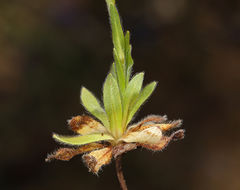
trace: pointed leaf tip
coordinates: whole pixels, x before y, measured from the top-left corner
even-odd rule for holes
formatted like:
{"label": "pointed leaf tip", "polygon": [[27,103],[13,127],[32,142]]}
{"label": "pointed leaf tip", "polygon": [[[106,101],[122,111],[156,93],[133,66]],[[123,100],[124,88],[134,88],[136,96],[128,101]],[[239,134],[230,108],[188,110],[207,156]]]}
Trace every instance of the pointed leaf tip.
{"label": "pointed leaf tip", "polygon": [[131,120],[135,114],[146,100],[148,99],[153,92],[156,87],[157,83],[156,81],[155,81],[151,83],[146,86],[145,87],[141,92],[139,96],[132,106],[131,106],[129,115],[127,123],[128,124]]}
{"label": "pointed leaf tip", "polygon": [[[124,122],[127,122],[127,120],[129,116],[130,109],[130,105],[132,105],[136,100],[139,95],[142,88],[142,85],[144,77],[144,72],[136,74],[133,78],[132,78],[127,87],[123,97],[123,109],[124,113],[123,114],[123,118]],[[125,127],[124,125],[125,129],[127,127],[126,125],[127,123],[124,123]]]}
{"label": "pointed leaf tip", "polygon": [[106,0],[107,5],[110,6],[108,5],[113,4],[114,5],[115,4],[115,0]]}
{"label": "pointed leaf tip", "polygon": [[82,87],[81,92],[81,100],[83,105],[87,111],[88,111],[102,122],[105,127],[108,128],[109,126],[109,124],[107,116],[104,110],[101,106],[99,102],[95,96],[88,90],[84,87]]}
{"label": "pointed leaf tip", "polygon": [[125,42],[123,30],[121,23],[120,17],[117,9],[114,3],[111,1],[110,3],[106,3],[108,4],[108,8],[110,19],[111,26],[112,32],[112,37],[115,50],[116,49],[118,56],[120,60],[124,60],[124,50]]}

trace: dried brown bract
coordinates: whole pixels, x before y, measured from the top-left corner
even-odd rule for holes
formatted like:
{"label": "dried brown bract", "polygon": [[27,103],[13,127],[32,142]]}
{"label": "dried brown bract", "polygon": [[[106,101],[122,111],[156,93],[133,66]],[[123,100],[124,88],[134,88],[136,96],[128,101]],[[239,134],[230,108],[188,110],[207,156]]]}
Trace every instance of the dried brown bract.
{"label": "dried brown bract", "polygon": [[[97,174],[103,165],[106,165],[110,163],[112,158],[116,158],[124,153],[141,147],[154,151],[162,151],[172,140],[176,141],[184,138],[184,130],[180,129],[167,135],[171,130],[181,126],[182,122],[181,120],[171,121],[173,122],[168,122],[166,116],[159,116],[153,115],[147,117],[141,121],[136,124],[131,125],[122,137],[118,139],[114,140],[104,141],[97,143],[92,143],[74,148],[61,148],[51,154],[47,157],[46,161],[50,161],[54,159],[66,161],[70,160],[73,157],[80,154],[84,154],[83,159],[90,171]],[[106,129],[99,122],[88,116],[78,116],[72,118],[69,122],[70,128],[75,132],[84,135],[95,132],[97,133],[101,132],[106,133]]]}

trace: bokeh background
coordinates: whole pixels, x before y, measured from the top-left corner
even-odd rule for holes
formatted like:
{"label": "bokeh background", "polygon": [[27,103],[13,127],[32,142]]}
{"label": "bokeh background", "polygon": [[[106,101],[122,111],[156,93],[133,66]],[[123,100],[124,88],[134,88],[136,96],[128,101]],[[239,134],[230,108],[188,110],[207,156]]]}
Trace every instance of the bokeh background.
{"label": "bokeh background", "polygon": [[[154,80],[159,81],[156,91],[138,114],[137,120],[149,114],[167,114],[169,119],[183,118],[187,136],[184,140],[173,143],[163,152],[155,153],[141,149],[136,150],[124,155],[123,163],[124,171],[130,190],[138,189],[165,190],[240,190],[240,105],[239,101],[240,93],[240,0],[203,0],[199,1],[183,0],[118,0],[118,6],[125,28],[130,30],[132,35],[133,55],[135,63],[134,72],[146,71],[145,84]],[[100,98],[103,82],[112,62],[112,43],[107,11],[104,0],[0,0],[0,154],[0,190],[19,189],[19,190],[82,189],[94,190],[101,189],[120,189],[115,174],[114,164],[106,166],[98,177],[90,174],[78,155],[70,162],[60,162],[44,163],[44,157],[60,146],[51,139],[52,132],[63,134],[72,134],[67,128],[66,120],[84,112],[79,100],[80,88],[84,85]]]}

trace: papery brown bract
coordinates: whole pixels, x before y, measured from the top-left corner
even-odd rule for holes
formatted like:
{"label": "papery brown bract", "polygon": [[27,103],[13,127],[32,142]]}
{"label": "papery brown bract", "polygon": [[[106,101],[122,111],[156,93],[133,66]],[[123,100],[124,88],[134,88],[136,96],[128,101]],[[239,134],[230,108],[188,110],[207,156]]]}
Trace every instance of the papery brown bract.
{"label": "papery brown bract", "polygon": [[[154,151],[161,151],[168,146],[169,143],[173,140],[179,140],[184,138],[185,131],[182,129],[180,129],[167,135],[166,133],[175,128],[181,126],[182,122],[183,121],[179,120],[168,122],[166,116],[161,116],[151,115],[136,124],[134,124],[128,128],[121,138],[114,141],[104,141],[97,143],[90,143],[79,147],[71,148],[61,148],[46,157],[46,161],[50,161],[54,159],[66,161],[70,160],[73,157],[80,154],[84,154],[83,159],[90,171],[94,173],[94,174],[98,174],[99,170],[105,165],[109,164],[114,157],[115,159],[122,154],[135,149],[138,147],[142,147]],[[103,125],[91,117],[89,116],[77,116],[69,120],[69,125],[73,131],[79,133],[90,134],[98,132],[102,130]]]}
{"label": "papery brown bract", "polygon": [[92,151],[98,149],[105,147],[106,145],[98,143],[92,143],[80,147],[74,148],[60,148],[51,154],[49,154],[45,160],[46,161],[48,162],[54,159],[58,160],[67,161],[68,161],[73,157],[77,155]]}
{"label": "papery brown bract", "polygon": [[112,146],[110,146],[105,148],[93,151],[87,154],[83,155],[83,159],[89,169],[89,171],[93,172],[93,173],[97,174],[100,169],[102,166],[110,163],[112,158]]}
{"label": "papery brown bract", "polygon": [[75,132],[82,135],[86,135],[94,133],[106,133],[107,131],[105,127],[99,122],[95,120],[92,117],[84,115],[82,116],[78,116],[74,117],[70,120],[68,122],[70,129]]}

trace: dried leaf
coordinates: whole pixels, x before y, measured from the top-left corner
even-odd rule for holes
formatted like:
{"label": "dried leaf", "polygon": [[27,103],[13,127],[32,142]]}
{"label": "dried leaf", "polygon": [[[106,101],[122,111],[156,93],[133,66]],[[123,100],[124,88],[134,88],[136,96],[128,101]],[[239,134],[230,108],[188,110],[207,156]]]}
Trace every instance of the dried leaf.
{"label": "dried leaf", "polygon": [[155,144],[151,144],[139,143],[138,146],[141,146],[148,149],[155,151],[160,151],[164,149],[166,147],[167,147],[170,142],[170,141],[174,140],[174,141],[183,139],[184,137],[184,135],[185,131],[183,130],[179,130],[175,132],[169,137],[167,136],[163,136],[160,141],[159,143]]}
{"label": "dried leaf", "polygon": [[146,128],[147,127],[143,127],[150,124],[155,124],[165,122],[167,120],[167,116],[166,115],[162,116],[156,115],[151,115],[149,116],[148,116],[139,122],[135,124],[134,124],[128,128],[128,131],[134,132],[142,130]]}
{"label": "dried leaf", "polygon": [[88,116],[84,116],[78,116],[74,117],[70,120],[68,122],[69,125],[72,130],[77,133],[82,135],[86,135],[100,133],[107,133],[107,131],[106,129],[103,125],[92,118]]}
{"label": "dried leaf", "polygon": [[160,124],[158,125],[162,131],[167,131],[174,128],[180,127],[182,124],[182,120],[175,120],[177,121],[168,122],[170,123]]}
{"label": "dried leaf", "polygon": [[136,142],[140,143],[155,144],[159,142],[162,137],[162,131],[158,128],[160,127],[154,126],[148,126],[150,127],[145,127],[147,128],[141,131],[131,132],[129,132],[120,139],[120,141],[123,141],[129,143]]}
{"label": "dried leaf", "polygon": [[105,145],[98,143],[93,143],[86,145],[76,148],[60,148],[56,151],[51,154],[49,154],[45,160],[47,162],[48,162],[54,159],[65,161],[68,161],[73,157],[77,155],[91,151],[98,149],[103,148]]}
{"label": "dried leaf", "polygon": [[107,147],[105,148],[93,151],[89,153],[84,155],[83,158],[84,161],[89,169],[89,171],[93,172],[93,173],[97,174],[100,169],[103,165],[109,164],[112,158],[112,147]]}

